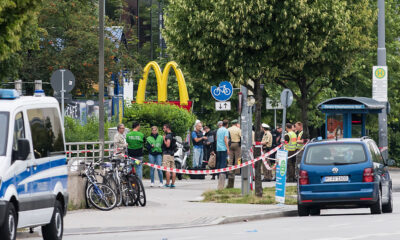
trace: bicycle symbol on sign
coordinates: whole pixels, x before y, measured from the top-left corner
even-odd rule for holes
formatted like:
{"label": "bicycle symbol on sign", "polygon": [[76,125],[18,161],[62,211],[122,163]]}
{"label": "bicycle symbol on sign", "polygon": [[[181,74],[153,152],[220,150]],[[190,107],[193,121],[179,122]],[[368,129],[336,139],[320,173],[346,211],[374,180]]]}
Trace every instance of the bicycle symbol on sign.
{"label": "bicycle symbol on sign", "polygon": [[211,93],[214,98],[218,101],[226,101],[230,99],[232,95],[233,91],[233,87],[231,83],[226,81],[224,81],[220,83],[219,86],[212,86],[211,89]]}
{"label": "bicycle symbol on sign", "polygon": [[214,90],[213,92],[215,96],[219,96],[222,92],[225,95],[230,95],[231,91],[231,90],[224,85],[222,86],[220,86],[215,89]]}

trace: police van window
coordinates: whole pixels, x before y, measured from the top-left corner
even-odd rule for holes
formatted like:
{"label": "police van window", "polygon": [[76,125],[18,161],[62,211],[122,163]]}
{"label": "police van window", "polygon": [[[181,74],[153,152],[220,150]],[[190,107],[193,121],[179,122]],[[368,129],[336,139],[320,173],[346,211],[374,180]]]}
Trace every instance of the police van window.
{"label": "police van window", "polygon": [[16,114],[14,124],[13,143],[13,148],[12,146],[13,152],[13,154],[17,152],[18,152],[18,139],[24,139],[25,137],[25,132],[24,121],[22,112],[20,112]]}
{"label": "police van window", "polygon": [[6,155],[7,144],[8,134],[8,124],[9,114],[6,112],[0,112],[0,151],[0,156],[2,156]]}
{"label": "police van window", "polygon": [[64,152],[64,142],[62,132],[62,128],[59,116],[56,108],[47,108],[43,109],[32,109],[28,110],[28,117],[31,130],[32,134],[32,140],[35,158],[42,158],[65,153]]}

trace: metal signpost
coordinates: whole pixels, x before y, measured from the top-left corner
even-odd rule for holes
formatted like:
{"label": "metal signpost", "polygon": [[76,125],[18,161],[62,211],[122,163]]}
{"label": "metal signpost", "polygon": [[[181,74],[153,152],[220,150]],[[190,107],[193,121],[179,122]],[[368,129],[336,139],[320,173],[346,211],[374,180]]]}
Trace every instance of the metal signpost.
{"label": "metal signpost", "polygon": [[282,131],[281,140],[284,141],[285,128],[286,122],[286,109],[292,104],[293,100],[293,94],[290,89],[284,89],[281,94],[280,98],[283,108],[283,114],[282,127]]}
{"label": "metal signpost", "polygon": [[[247,97],[248,99],[248,92],[247,87],[241,86],[240,90],[242,95],[241,114],[241,119],[240,119],[242,135],[241,142],[241,151],[242,155],[241,156],[242,162],[250,161],[250,156],[249,152],[252,146],[252,112],[251,108],[248,104]],[[250,184],[249,180],[250,170],[250,166],[242,167],[241,174],[241,185],[242,195],[248,195],[250,190]]]}
{"label": "metal signpost", "polygon": [[282,110],[283,108],[283,107],[280,101],[273,101],[272,99],[268,98],[266,98],[266,109],[269,110],[271,109],[274,110],[274,126],[276,130],[277,124],[277,119],[276,110]]}
{"label": "metal signpost", "polygon": [[60,92],[61,98],[61,104],[62,122],[64,123],[65,110],[64,107],[64,94],[70,92],[74,88],[75,84],[75,78],[71,71],[64,69],[60,69],[53,72],[51,78],[50,82],[52,87],[55,92]]}
{"label": "metal signpost", "polygon": [[[386,79],[386,92],[381,91],[379,98],[383,100],[377,100],[385,103],[386,107],[382,111],[382,112],[378,114],[379,136],[379,146],[382,153],[384,159],[388,159],[388,143],[387,120],[388,107],[387,92],[387,74],[386,59],[385,36],[385,0],[378,0],[378,38],[377,61],[377,65],[381,67],[377,67],[385,70],[382,67],[386,67],[385,77]],[[375,70],[373,74],[375,77]],[[382,74],[379,71],[378,74]]]}
{"label": "metal signpost", "polygon": [[218,101],[215,103],[216,111],[230,111],[231,109],[231,103],[228,101],[231,97],[233,93],[233,87],[231,83],[226,81],[224,81],[220,83],[218,87],[216,86],[212,86],[211,89],[211,93],[213,97],[213,98]]}

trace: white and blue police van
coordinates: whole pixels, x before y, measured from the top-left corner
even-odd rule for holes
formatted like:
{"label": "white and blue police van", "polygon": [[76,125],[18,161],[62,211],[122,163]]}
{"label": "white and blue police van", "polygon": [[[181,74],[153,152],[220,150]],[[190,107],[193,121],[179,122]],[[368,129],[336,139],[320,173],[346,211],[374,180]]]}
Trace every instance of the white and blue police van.
{"label": "white and blue police van", "polygon": [[68,174],[64,140],[64,131],[60,115],[59,104],[55,98],[43,96],[43,93],[36,96],[20,96],[16,90],[0,89],[0,240],[12,240],[16,239],[17,228],[34,227],[41,226],[43,239],[62,239],[63,233],[63,219],[66,213],[68,200],[67,185]]}

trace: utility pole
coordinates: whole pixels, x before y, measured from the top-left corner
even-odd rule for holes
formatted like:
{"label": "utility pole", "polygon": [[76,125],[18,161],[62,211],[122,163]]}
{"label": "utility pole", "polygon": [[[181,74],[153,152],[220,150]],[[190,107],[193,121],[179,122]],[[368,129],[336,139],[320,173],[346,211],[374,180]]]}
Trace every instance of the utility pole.
{"label": "utility pole", "polygon": [[105,0],[99,0],[99,129],[100,153],[100,157],[101,159],[104,155],[104,26],[105,4]]}
{"label": "utility pole", "polygon": [[[242,133],[241,147],[242,157],[241,155],[242,162],[250,161],[250,156],[249,151],[252,146],[252,111],[250,106],[249,108],[247,99],[248,95],[248,91],[246,87],[242,86],[241,85],[240,90],[242,94],[242,100],[240,124]],[[241,176],[241,185],[242,195],[248,195],[250,191],[250,184],[249,180],[250,174],[250,166],[242,167]]]}
{"label": "utility pole", "polygon": [[[385,36],[385,0],[378,0],[378,38],[377,61],[377,66],[386,66],[386,59]],[[381,150],[384,159],[388,159],[388,142],[387,119],[387,111],[388,103],[384,102],[385,107],[382,112],[378,114],[379,136],[379,146]]]}

